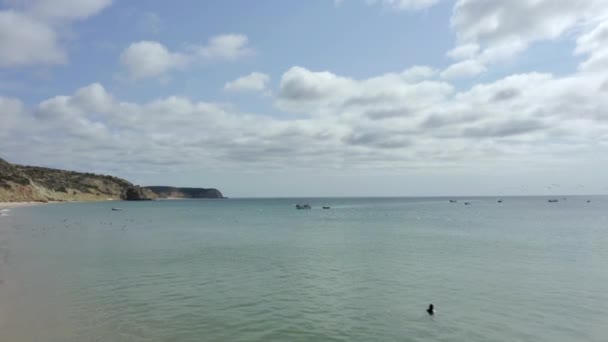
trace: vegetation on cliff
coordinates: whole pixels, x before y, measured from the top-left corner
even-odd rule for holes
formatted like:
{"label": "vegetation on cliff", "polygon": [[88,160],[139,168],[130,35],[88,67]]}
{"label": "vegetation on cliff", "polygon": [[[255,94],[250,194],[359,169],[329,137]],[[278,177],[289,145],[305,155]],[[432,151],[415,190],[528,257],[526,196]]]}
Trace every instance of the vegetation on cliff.
{"label": "vegetation on cliff", "polygon": [[41,167],[17,165],[11,164],[0,158],[0,201],[12,202],[17,201],[37,201],[41,202],[54,201],[86,201],[127,199],[132,200],[153,199],[157,197],[150,191],[139,189],[128,181],[112,176],[61,170]]}
{"label": "vegetation on cliff", "polygon": [[88,201],[111,200],[150,200],[160,198],[223,198],[222,194],[218,189],[192,188],[180,188],[163,186],[141,187],[133,184],[123,179],[114,176],[94,174],[32,166],[27,166],[12,164],[0,158],[0,202],[34,201],[38,202],[59,201]]}

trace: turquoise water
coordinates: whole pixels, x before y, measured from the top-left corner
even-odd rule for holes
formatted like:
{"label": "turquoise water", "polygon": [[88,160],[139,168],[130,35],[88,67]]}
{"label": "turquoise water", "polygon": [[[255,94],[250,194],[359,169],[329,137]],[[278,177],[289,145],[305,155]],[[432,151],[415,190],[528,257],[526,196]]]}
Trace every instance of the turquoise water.
{"label": "turquoise water", "polygon": [[[247,199],[60,204],[14,209],[0,219],[0,331],[12,341],[608,341],[608,198],[570,197],[557,203],[547,203],[546,197],[508,198],[500,205],[495,198],[469,198],[470,206],[441,199]],[[314,210],[294,210],[294,203],[309,202]],[[434,303],[438,314],[431,318],[424,312],[429,303]],[[320,210],[322,205],[330,205],[332,210]],[[119,205],[124,211],[109,210]]]}

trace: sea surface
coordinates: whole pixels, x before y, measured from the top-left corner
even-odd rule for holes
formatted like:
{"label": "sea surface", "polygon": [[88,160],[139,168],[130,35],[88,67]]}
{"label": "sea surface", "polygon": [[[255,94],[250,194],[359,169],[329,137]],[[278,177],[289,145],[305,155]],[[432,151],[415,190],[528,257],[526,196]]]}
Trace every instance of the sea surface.
{"label": "sea surface", "polygon": [[[608,197],[562,197],[558,203],[547,203],[547,197],[504,198],[503,204],[489,198],[459,198],[457,203],[450,203],[447,198],[336,198],[189,200],[55,204],[5,210],[0,218],[0,341],[434,341],[608,341]],[[295,210],[295,203],[310,203],[313,210]],[[429,304],[434,303],[437,313],[431,318],[425,311]]]}

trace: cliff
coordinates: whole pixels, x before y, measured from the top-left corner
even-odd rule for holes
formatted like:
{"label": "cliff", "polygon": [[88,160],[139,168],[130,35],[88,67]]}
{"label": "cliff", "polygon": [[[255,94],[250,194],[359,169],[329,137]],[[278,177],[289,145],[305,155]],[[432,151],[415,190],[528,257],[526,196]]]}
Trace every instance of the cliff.
{"label": "cliff", "polygon": [[151,191],[159,198],[211,198],[215,199],[220,198],[224,198],[222,194],[219,190],[211,188],[208,189],[204,188],[184,188],[164,186],[148,186],[143,188]]}
{"label": "cliff", "polygon": [[120,178],[114,176],[93,174],[40,167],[11,164],[0,158],[0,202],[35,201],[39,202],[56,201],[88,201],[111,200],[148,200],[160,198],[223,198],[222,194],[218,189],[190,188],[182,188],[163,186],[140,187]]}
{"label": "cliff", "polygon": [[139,186],[129,186],[122,192],[121,198],[125,200],[132,201],[153,200],[159,197],[151,191],[147,189],[143,188]]}
{"label": "cliff", "polygon": [[40,167],[18,165],[12,164],[0,158],[0,201],[10,202],[21,201],[37,201],[41,202],[54,201],[87,201],[110,200],[138,200],[153,199],[157,196],[149,190],[140,188],[125,180],[113,176],[84,173]]}

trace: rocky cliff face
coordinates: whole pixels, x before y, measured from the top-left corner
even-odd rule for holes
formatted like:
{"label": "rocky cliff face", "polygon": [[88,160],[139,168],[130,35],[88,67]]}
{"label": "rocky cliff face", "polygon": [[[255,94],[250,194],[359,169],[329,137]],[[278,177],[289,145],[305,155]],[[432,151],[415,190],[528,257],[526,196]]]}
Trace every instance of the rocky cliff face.
{"label": "rocky cliff face", "polygon": [[138,186],[128,186],[121,195],[121,199],[131,201],[135,201],[150,200],[158,198],[156,194],[149,190]]}
{"label": "rocky cliff face", "polygon": [[142,199],[155,198],[154,194],[148,191],[141,190],[132,196],[127,196],[127,189],[135,186],[124,179],[111,176],[77,172],[30,166],[14,165],[0,159],[0,201],[39,201],[43,202],[52,201],[86,201],[132,199]]}
{"label": "rocky cliff face", "polygon": [[159,197],[157,198],[212,198],[214,199],[223,198],[222,194],[219,190],[212,188],[183,188],[164,186],[149,186],[144,188],[151,191]]}

